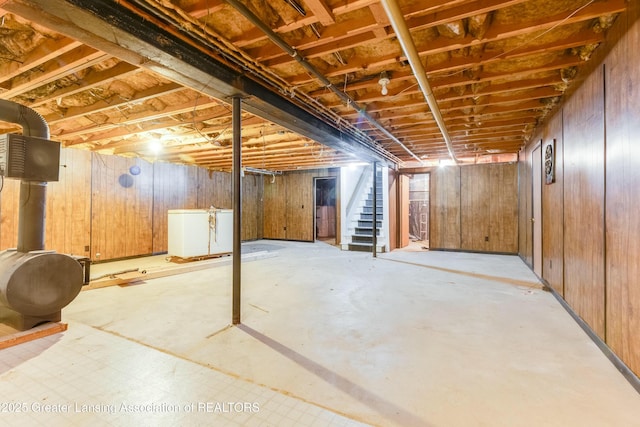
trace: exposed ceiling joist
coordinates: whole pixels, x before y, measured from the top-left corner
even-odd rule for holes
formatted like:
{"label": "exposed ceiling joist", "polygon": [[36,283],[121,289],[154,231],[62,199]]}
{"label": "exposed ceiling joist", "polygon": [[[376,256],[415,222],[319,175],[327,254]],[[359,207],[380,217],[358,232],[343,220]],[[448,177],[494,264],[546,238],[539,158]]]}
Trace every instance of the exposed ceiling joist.
{"label": "exposed ceiling joist", "polygon": [[[416,76],[411,70],[380,0],[337,2],[330,0],[302,0],[258,3],[238,0],[251,8],[257,19],[293,49],[284,51],[257,25],[223,0],[0,0],[2,31],[0,35],[0,97],[31,106],[50,121],[52,137],[66,145],[97,151],[191,164],[218,169],[230,169],[231,159],[227,152],[231,116],[230,97],[242,96],[245,158],[256,167],[290,169],[333,166],[360,158],[408,168],[426,159],[436,161],[448,152],[431,110],[419,92]],[[438,0],[427,2],[396,0],[420,57],[457,154],[467,162],[498,153],[516,153],[560,101],[581,68],[588,64],[618,14],[625,12],[625,0]],[[148,151],[149,138],[161,139],[165,151],[155,155]],[[0,132],[16,131],[15,125],[0,123]],[[387,94],[381,93],[381,76],[388,78]],[[317,73],[304,68],[307,61]]]}

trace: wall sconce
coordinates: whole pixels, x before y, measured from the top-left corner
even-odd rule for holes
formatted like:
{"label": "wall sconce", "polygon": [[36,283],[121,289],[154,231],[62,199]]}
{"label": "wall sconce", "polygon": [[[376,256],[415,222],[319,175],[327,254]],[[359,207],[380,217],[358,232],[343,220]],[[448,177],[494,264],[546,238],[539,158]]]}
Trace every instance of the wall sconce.
{"label": "wall sconce", "polygon": [[385,97],[388,93],[387,85],[391,82],[386,71],[384,71],[380,74],[380,78],[378,82],[381,86],[381,94]]}

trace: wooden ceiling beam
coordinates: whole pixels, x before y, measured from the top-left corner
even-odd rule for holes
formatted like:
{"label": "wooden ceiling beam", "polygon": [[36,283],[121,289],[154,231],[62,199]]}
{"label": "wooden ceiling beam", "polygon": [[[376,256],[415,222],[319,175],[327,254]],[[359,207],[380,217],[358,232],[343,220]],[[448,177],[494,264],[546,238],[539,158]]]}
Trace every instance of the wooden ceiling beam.
{"label": "wooden ceiling beam", "polygon": [[307,6],[322,25],[327,26],[331,25],[335,23],[335,17],[332,10],[329,8],[324,0],[305,0],[305,3]]}
{"label": "wooden ceiling beam", "polygon": [[[259,161],[249,161],[244,165],[273,171],[275,172],[334,167],[345,164],[353,163],[354,158],[344,155],[337,154],[326,159],[303,158],[299,158],[294,162],[285,158],[274,159],[264,164]],[[201,164],[202,167],[219,170],[230,170],[231,164],[230,160],[215,162],[205,162]]]}
{"label": "wooden ceiling beam", "polygon": [[[541,45],[528,45],[503,54],[485,55],[480,58],[466,57],[450,58],[446,61],[436,63],[428,62],[426,69],[430,79],[435,84],[438,80],[448,77],[453,73],[475,68],[485,65],[511,59],[524,59],[545,53],[560,52],[592,44],[600,44],[604,39],[603,33],[596,33],[588,28],[569,38],[564,38],[560,41],[554,41]],[[415,78],[410,70],[395,70],[389,73],[391,80],[388,96],[393,96],[403,92],[406,88],[415,86]],[[346,89],[351,92],[367,89],[379,91],[378,78],[372,78],[355,84],[347,82]],[[328,94],[326,90],[321,89],[309,92],[310,96],[320,99]],[[396,84],[409,80],[411,83],[399,86]],[[476,82],[470,80],[469,85]]]}
{"label": "wooden ceiling beam", "polygon": [[221,0],[199,0],[190,4],[182,10],[190,15],[198,19],[200,19],[220,11],[224,8],[227,3]]}
{"label": "wooden ceiling beam", "polygon": [[187,90],[182,86],[176,83],[162,84],[164,85],[155,86],[143,91],[137,93],[130,99],[124,99],[118,94],[114,95],[107,99],[101,99],[90,105],[79,107],[74,107],[68,108],[63,111],[63,117],[55,113],[46,116],[45,119],[50,125],[88,115],[95,114],[111,110],[119,109],[134,104],[141,103],[147,100],[156,98],[165,95],[180,91]]}
{"label": "wooden ceiling beam", "polygon": [[[125,124],[132,124],[151,121],[172,115],[184,114],[193,111],[215,107],[219,105],[217,101],[213,101],[203,98],[195,101],[184,104],[176,105],[171,105],[159,112],[155,112],[151,113],[147,111],[136,113],[117,123],[98,123],[76,128],[66,131],[63,129],[57,130],[55,134],[52,128],[52,134],[57,138],[64,140],[81,135],[91,134],[104,131],[122,126]],[[65,145],[71,146],[76,144],[70,142]]]}
{"label": "wooden ceiling beam", "polygon": [[[470,5],[465,5],[420,17],[407,20],[407,25],[411,32],[435,27],[480,14],[506,7],[515,4],[521,3],[528,0],[513,0],[509,1],[493,0],[471,2],[478,9],[474,10]],[[332,41],[324,41],[324,37],[316,47],[305,49],[300,49],[300,54],[306,58],[310,58],[319,57],[333,52],[335,48],[332,45]],[[291,57],[274,46],[271,46],[273,55],[264,55],[272,58],[264,62],[266,66],[275,66],[293,62]],[[342,45],[347,46],[359,45],[370,42],[375,42],[379,43],[381,39],[373,33],[364,33],[369,35],[368,38],[353,36],[343,38]],[[349,21],[352,30],[341,33],[348,35],[362,33],[360,22],[354,23]],[[385,34],[384,38],[389,38],[395,35],[390,31]],[[369,21],[362,21],[365,28],[369,25]],[[451,40],[446,40],[447,44],[451,44]]]}
{"label": "wooden ceiling beam", "polygon": [[[467,36],[454,42],[444,37],[433,40],[423,46],[416,46],[421,57],[449,52],[467,47],[483,45],[487,43],[504,40],[518,36],[533,34],[538,31],[551,29],[559,26],[572,24],[597,18],[601,14],[622,12],[625,7],[624,0],[613,0],[611,1],[594,3],[568,18],[566,14],[560,14],[543,21],[532,23],[533,29],[523,22],[518,25],[506,24],[492,26],[483,39],[479,40],[472,36]],[[364,58],[358,62],[352,61],[348,65],[324,72],[327,77],[337,77],[363,69],[373,69],[388,66],[406,58],[393,55],[375,57],[375,62],[368,58]],[[308,75],[302,75],[292,79],[292,84],[298,86],[311,82]],[[292,58],[284,56],[283,58],[291,62]],[[417,28],[409,27],[413,30]]]}
{"label": "wooden ceiling beam", "polygon": [[38,67],[45,63],[81,46],[81,43],[68,38],[55,39],[49,38],[28,54],[25,58],[18,61],[9,61],[0,66],[0,75],[3,81],[5,82],[21,74]]}
{"label": "wooden ceiling beam", "polygon": [[[519,138],[507,138],[487,144],[483,142],[472,144],[467,144],[468,147],[465,147],[465,143],[458,141],[453,143],[454,149],[461,150],[469,150],[472,145],[477,148],[484,147],[494,147],[494,142],[498,148],[511,147],[517,146],[518,147],[522,146],[523,142],[523,138],[517,137]],[[418,155],[428,154],[431,152],[440,150],[444,148],[446,154],[446,146],[443,140],[432,139],[424,141],[414,147]]]}
{"label": "wooden ceiling beam", "polygon": [[[229,113],[227,108],[222,106],[215,106],[210,108],[211,111],[206,114],[194,118],[195,122],[187,122],[171,115],[167,118],[159,118],[146,122],[137,121],[133,123],[124,122],[120,123],[118,127],[102,132],[98,132],[88,135],[84,135],[80,138],[76,135],[57,135],[56,138],[61,140],[70,146],[75,145],[96,143],[118,139],[127,139],[139,134],[164,129],[170,129],[179,126],[191,125],[219,118],[223,116],[228,117]],[[203,129],[202,132],[207,132]]]}
{"label": "wooden ceiling beam", "polygon": [[[372,5],[379,4],[379,0],[366,0],[364,1],[351,1],[346,4],[342,4],[332,9],[330,13],[335,17],[349,13]],[[241,48],[261,42],[267,39],[267,36],[260,30],[256,28],[243,34],[241,38],[229,40],[236,46]],[[293,22],[282,25],[273,29],[274,32],[281,34],[289,33],[320,21],[317,15],[307,17],[303,17]],[[277,50],[272,53],[277,55]],[[325,28],[325,30],[329,29],[331,26]],[[353,22],[351,22],[353,30]],[[323,36],[326,34],[323,31]]]}
{"label": "wooden ceiling beam", "polygon": [[[319,39],[313,34],[307,36],[297,41],[295,45],[296,50],[304,51],[306,60],[321,56],[330,54],[334,52],[349,48],[354,47],[361,43],[369,40],[374,36],[373,31],[383,28],[372,16],[370,16],[359,19],[357,30],[353,28],[353,23],[349,21],[333,25],[323,30],[321,39]],[[268,44],[254,49],[248,49],[247,53],[254,58],[267,66],[275,66],[289,61],[279,62],[273,62],[277,59],[283,59],[282,50],[272,44]],[[319,54],[313,54],[316,50]]]}
{"label": "wooden ceiling beam", "polygon": [[0,94],[5,99],[9,99],[56,80],[63,78],[67,75],[92,66],[109,58],[111,56],[84,45],[78,47],[42,64],[27,76],[20,75],[2,84],[7,90]]}
{"label": "wooden ceiling beam", "polygon": [[74,84],[59,89],[46,96],[39,96],[36,101],[29,104],[30,107],[34,108],[56,99],[71,96],[96,87],[107,84],[112,81],[119,79],[125,79],[136,73],[141,72],[139,68],[125,62],[120,62],[113,67],[105,70],[99,71],[92,70],[83,77],[78,79]]}
{"label": "wooden ceiling beam", "polygon": [[[518,132],[522,135],[523,124],[517,124],[519,125],[503,126],[484,126],[478,129],[467,129],[451,130],[449,133],[453,140],[467,137],[472,135],[493,134],[496,132],[510,131],[508,132]],[[437,130],[430,129],[428,130],[417,130],[411,129],[406,131],[397,130],[393,133],[399,138],[409,138],[413,141],[413,138],[432,137],[439,137]],[[532,120],[529,124],[536,124]]]}
{"label": "wooden ceiling beam", "polygon": [[[284,148],[272,148],[265,152],[258,150],[243,150],[242,156],[243,160],[254,159],[271,159],[277,157],[284,157],[306,153],[309,155],[317,155],[318,152],[326,153],[335,151],[327,148],[323,149],[316,147],[312,148],[303,146],[293,146]],[[231,151],[223,148],[216,150],[184,151],[178,150],[172,151],[168,151],[163,156],[187,156],[199,162],[220,159],[228,159],[231,155]]]}
{"label": "wooden ceiling beam", "polygon": [[[557,92],[556,95],[563,94],[554,87],[563,83],[559,73],[552,78],[516,80],[500,84],[486,86],[476,91],[466,90],[461,94],[452,91],[446,94],[438,97],[439,102],[474,99],[482,97],[502,95],[511,92],[518,92],[534,90],[542,88],[546,88],[551,91]],[[373,97],[362,97],[357,100],[367,105],[367,112],[372,113],[387,110],[387,103],[383,104],[378,100],[393,99],[395,104],[401,102],[391,94],[386,97],[381,97],[377,95]],[[420,90],[414,85],[407,85],[405,89],[400,91],[406,96],[420,93]],[[415,102],[406,102],[405,107],[422,103],[425,101],[418,98]],[[331,108],[337,108],[340,104],[335,103],[326,105]],[[443,89],[446,87],[435,86],[434,84],[433,88]]]}

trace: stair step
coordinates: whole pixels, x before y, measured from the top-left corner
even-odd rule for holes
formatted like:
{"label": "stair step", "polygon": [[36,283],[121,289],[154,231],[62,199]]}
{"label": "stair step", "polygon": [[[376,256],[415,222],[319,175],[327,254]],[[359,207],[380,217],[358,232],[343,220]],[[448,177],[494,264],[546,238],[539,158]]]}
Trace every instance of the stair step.
{"label": "stair step", "polygon": [[[349,243],[348,246],[348,250],[351,251],[372,252],[373,246],[371,243],[367,244],[368,243]],[[378,245],[377,248],[377,252],[384,252],[384,250],[382,246]]]}
{"label": "stair step", "polygon": [[[367,235],[371,236],[372,232],[372,227],[370,226],[367,226],[363,227],[356,227],[354,230],[354,234],[365,235]],[[376,228],[378,237],[380,233],[381,228],[379,227],[377,228]]]}
{"label": "stair step", "polygon": [[[363,209],[363,213],[368,214],[372,214],[373,212],[373,207],[371,206],[364,206]],[[376,212],[380,215],[384,214],[383,213],[383,208],[380,206],[378,206],[376,210]]]}
{"label": "stair step", "polygon": [[370,244],[358,243],[349,243],[348,247],[350,251],[372,252],[373,245],[369,243]]}
{"label": "stair step", "polygon": [[[373,206],[373,199],[369,198],[364,200],[364,206],[371,207]],[[376,203],[378,207],[382,207],[383,205],[383,200],[380,198],[378,198],[376,202]]]}
{"label": "stair step", "polygon": [[[358,219],[358,224],[362,223],[361,222],[365,223],[369,223],[370,227],[373,222],[373,214],[360,214],[360,219]],[[378,215],[376,215],[376,225],[381,226],[382,224],[382,216]]]}

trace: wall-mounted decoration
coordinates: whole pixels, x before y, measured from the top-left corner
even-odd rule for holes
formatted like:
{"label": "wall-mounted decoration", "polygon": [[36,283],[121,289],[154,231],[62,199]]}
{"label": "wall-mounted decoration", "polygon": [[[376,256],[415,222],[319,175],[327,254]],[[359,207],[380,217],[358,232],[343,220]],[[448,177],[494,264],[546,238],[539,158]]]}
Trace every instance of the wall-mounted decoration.
{"label": "wall-mounted decoration", "polygon": [[125,188],[129,188],[133,186],[134,182],[134,180],[132,176],[128,174],[121,174],[118,178],[118,182],[121,187]]}
{"label": "wall-mounted decoration", "polygon": [[547,143],[544,149],[544,164],[545,180],[545,184],[551,184],[555,182],[555,139],[548,143]]}

